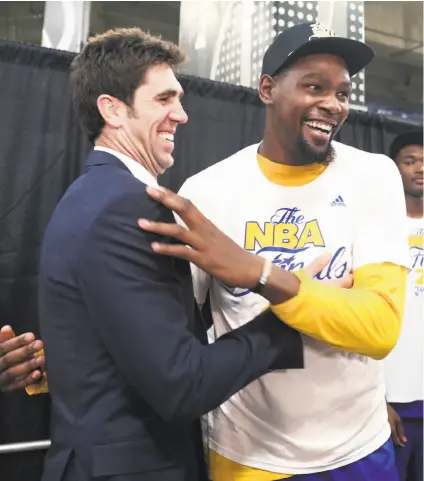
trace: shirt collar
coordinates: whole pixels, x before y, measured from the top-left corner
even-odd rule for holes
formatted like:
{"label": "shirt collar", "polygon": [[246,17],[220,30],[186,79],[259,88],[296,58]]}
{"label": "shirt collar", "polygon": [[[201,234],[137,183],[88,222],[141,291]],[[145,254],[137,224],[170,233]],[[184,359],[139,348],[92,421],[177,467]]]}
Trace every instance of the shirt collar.
{"label": "shirt collar", "polygon": [[104,147],[96,146],[93,150],[102,151],[108,153],[116,157],[128,168],[132,175],[145,184],[152,187],[157,187],[158,185],[157,179],[144,167],[139,163],[133,159],[124,154],[113,149],[108,148]]}

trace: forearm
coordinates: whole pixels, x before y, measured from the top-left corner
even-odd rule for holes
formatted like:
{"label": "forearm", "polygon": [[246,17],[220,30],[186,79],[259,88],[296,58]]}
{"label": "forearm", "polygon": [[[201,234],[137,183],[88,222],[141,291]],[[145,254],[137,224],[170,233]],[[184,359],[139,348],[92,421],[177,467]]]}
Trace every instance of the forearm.
{"label": "forearm", "polygon": [[407,269],[402,267],[389,264],[384,264],[377,266],[365,266],[357,270],[354,275],[354,287],[350,289],[342,289],[315,281],[303,274],[299,274],[301,283],[298,295],[284,303],[272,306],[273,312],[287,324],[307,335],[344,350],[359,353],[377,359],[382,359],[389,353],[396,343],[400,333],[405,295]]}
{"label": "forearm", "polygon": [[277,267],[273,266],[266,284],[261,294],[272,304],[278,305],[288,301],[298,295],[301,285],[301,280],[293,273]]}
{"label": "forearm", "polygon": [[202,351],[194,353],[190,364],[193,368],[187,369],[187,356],[181,355],[180,359],[176,360],[181,366],[180,372],[184,372],[177,383],[172,386],[174,395],[169,397],[168,416],[171,412],[171,421],[191,421],[216,408],[249,383],[274,369],[298,369],[303,368],[303,347],[299,333],[288,326],[281,323],[271,311],[262,312],[256,319],[219,338],[213,344],[202,346]]}

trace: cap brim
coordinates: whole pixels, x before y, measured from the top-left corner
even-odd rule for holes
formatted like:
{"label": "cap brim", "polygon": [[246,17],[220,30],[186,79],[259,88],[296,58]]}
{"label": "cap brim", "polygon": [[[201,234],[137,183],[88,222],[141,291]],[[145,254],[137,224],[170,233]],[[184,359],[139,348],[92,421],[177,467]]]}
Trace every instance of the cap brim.
{"label": "cap brim", "polygon": [[293,51],[281,67],[287,66],[302,57],[314,54],[332,54],[341,57],[345,62],[350,75],[353,76],[368,65],[374,56],[374,52],[369,46],[362,42],[342,37],[317,37],[304,44],[297,49]]}

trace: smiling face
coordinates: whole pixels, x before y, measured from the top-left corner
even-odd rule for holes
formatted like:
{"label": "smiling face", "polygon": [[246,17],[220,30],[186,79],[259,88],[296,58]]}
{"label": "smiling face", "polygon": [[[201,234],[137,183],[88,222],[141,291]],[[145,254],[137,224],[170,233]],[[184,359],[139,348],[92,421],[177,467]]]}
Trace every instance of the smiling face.
{"label": "smiling face", "polygon": [[400,172],[402,178],[405,194],[406,194],[412,197],[423,197],[423,145],[410,145],[402,148],[397,155],[395,160]]}
{"label": "smiling face", "polygon": [[173,165],[174,161],[172,154],[174,149],[174,136],[178,125],[186,123],[188,118],[181,104],[183,90],[172,69],[166,64],[151,66],[148,71],[144,82],[135,92],[133,104],[122,127],[126,135],[137,151],[138,155],[155,163],[159,174]]}
{"label": "smiling face", "polygon": [[115,97],[105,94],[98,97],[98,108],[105,122],[105,126],[96,144],[112,148],[121,152],[138,162],[156,177],[173,165],[174,136],[178,125],[186,123],[188,118],[182,106],[181,101],[183,90],[174,73],[173,69],[165,62],[151,66],[147,71],[143,83],[135,90],[132,104],[128,105]]}
{"label": "smiling face", "polygon": [[328,161],[332,151],[331,142],[348,115],[351,86],[349,73],[343,60],[339,57],[328,54],[317,54],[303,57],[282,74],[274,78],[263,76],[260,83],[260,97],[267,107],[267,120],[266,133],[275,139],[275,143],[285,156],[290,156],[294,165],[301,165]]}

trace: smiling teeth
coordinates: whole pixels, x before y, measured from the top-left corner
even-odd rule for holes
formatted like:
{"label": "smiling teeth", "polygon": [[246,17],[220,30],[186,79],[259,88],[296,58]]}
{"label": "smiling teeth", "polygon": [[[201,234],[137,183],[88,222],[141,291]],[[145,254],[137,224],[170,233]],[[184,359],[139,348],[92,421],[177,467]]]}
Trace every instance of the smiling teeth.
{"label": "smiling teeth", "polygon": [[329,133],[333,129],[333,125],[329,124],[325,122],[319,121],[306,121],[308,122],[304,122],[309,126],[314,128],[318,128],[325,131]]}
{"label": "smiling teeth", "polygon": [[172,142],[174,142],[174,135],[169,133],[160,133],[159,135],[160,137]]}

